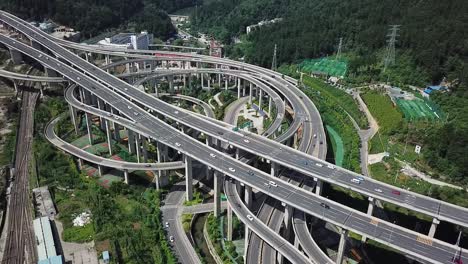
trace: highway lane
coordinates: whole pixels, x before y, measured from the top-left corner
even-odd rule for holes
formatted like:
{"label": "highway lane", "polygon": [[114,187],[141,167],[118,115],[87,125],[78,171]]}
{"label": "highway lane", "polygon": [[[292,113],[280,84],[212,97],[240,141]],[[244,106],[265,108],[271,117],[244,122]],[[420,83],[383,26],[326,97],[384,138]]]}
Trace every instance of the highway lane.
{"label": "highway lane", "polygon": [[[133,86],[136,86],[156,78],[161,78],[167,76],[183,74],[211,73],[218,74],[224,74],[241,78],[248,81],[252,83],[257,87],[261,89],[266,93],[271,96],[272,100],[272,104],[276,106],[277,115],[273,121],[271,126],[265,131],[264,136],[268,137],[269,136],[276,132],[277,128],[281,125],[283,118],[285,114],[285,107],[283,101],[279,95],[271,88],[267,84],[262,81],[245,74],[245,72],[236,70],[217,69],[203,68],[194,69],[162,70],[158,70],[156,73],[152,72],[131,73],[127,75],[137,74],[145,77],[136,81]],[[297,129],[300,123],[295,123],[295,125],[289,127],[289,131],[290,130],[289,134],[291,137]],[[121,74],[116,76],[120,78],[127,76],[126,74]],[[285,136],[284,140],[288,139]]]}
{"label": "highway lane", "polygon": [[0,69],[0,77],[2,77],[14,80],[30,81],[35,82],[41,82],[56,83],[60,83],[65,81],[63,78],[59,77],[36,76],[34,75],[23,74]]}
{"label": "highway lane", "polygon": [[[223,173],[229,173],[224,166],[220,166],[223,164],[217,166],[223,167],[224,168],[220,169]],[[239,178],[240,180],[240,176],[238,176],[245,173],[248,171],[242,171],[242,173],[235,173],[237,174],[233,176]],[[303,201],[298,201],[296,205],[296,206],[301,207],[302,207],[301,202]],[[433,246],[430,248],[434,247],[434,244],[440,244],[438,241],[434,240],[433,242]],[[396,227],[392,227],[396,230],[402,231],[401,230],[401,228]],[[273,193],[270,195],[275,196],[279,194]],[[263,187],[260,185],[257,187],[261,189]],[[309,209],[307,209],[308,212],[312,212],[309,207]],[[141,121],[146,121],[148,119],[144,119]],[[240,168],[242,166],[239,164],[238,168]],[[97,91],[101,92],[102,88]],[[16,47],[18,45],[12,44]],[[88,87],[88,89],[93,89],[89,87]],[[139,128],[142,130],[145,128]],[[297,190],[295,191],[299,192],[301,191]],[[359,215],[357,211],[355,214],[357,214]],[[343,225],[346,225],[346,223],[343,223]],[[434,258],[435,261],[438,258]],[[443,254],[439,256],[444,256]],[[81,81],[80,84],[83,84]],[[283,199],[284,201],[284,197],[282,197]],[[154,123],[154,120],[150,120],[153,121]],[[290,186],[287,187],[291,188]],[[308,196],[307,196],[307,197],[311,198]],[[442,245],[444,245],[443,242]],[[340,205],[335,205],[338,206]],[[140,122],[142,123],[144,122]],[[167,138],[166,140],[168,140]],[[231,162],[230,160],[229,162]],[[257,174],[256,172],[255,174]],[[321,199],[323,199],[322,197]],[[412,254],[414,254],[413,252]],[[278,197],[279,199],[279,196]],[[396,231],[395,232],[396,234]],[[453,246],[452,247],[453,249]]]}
{"label": "highway lane", "polygon": [[[48,141],[58,148],[79,158],[95,164],[110,168],[114,168],[123,170],[126,169],[130,172],[135,170],[150,171],[167,170],[184,169],[185,167],[184,163],[180,161],[176,162],[152,163],[138,163],[114,160],[112,159],[107,159],[90,153],[65,141],[56,135],[54,128],[63,116],[59,116],[48,123],[45,128],[45,136]],[[68,102],[72,98],[71,94],[74,90],[73,88],[66,91],[66,97]],[[101,111],[103,116],[106,116],[108,112],[96,109],[96,111]]]}
{"label": "highway lane", "polygon": [[[305,263],[310,264],[310,262],[304,254],[297,249],[286,240],[279,235],[270,231],[272,230],[256,217],[252,215],[248,209],[243,203],[238,194],[236,189],[235,184],[225,181],[224,188],[228,200],[232,207],[233,213],[234,211],[241,221],[245,223],[255,234],[259,235],[262,239],[266,240],[293,263]],[[252,216],[252,220],[248,219],[247,216],[248,215]]]}

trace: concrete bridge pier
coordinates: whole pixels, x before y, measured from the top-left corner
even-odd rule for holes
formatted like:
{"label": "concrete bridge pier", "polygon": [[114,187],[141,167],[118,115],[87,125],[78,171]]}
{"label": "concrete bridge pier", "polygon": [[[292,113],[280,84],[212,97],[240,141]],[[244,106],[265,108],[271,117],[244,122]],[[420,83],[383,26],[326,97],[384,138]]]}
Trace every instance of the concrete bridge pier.
{"label": "concrete bridge pier", "polygon": [[127,129],[128,131],[128,144],[129,152],[130,154],[134,154],[136,152],[135,141],[135,133],[131,130]]}
{"label": "concrete bridge pier", "polygon": [[136,148],[137,162],[140,163],[141,163],[141,141],[140,136],[138,133],[135,137]]}
{"label": "concrete bridge pier", "polygon": [[75,132],[75,134],[78,134],[79,130],[78,122],[77,119],[78,119],[76,109],[71,105],[69,105],[70,114],[71,120],[72,121]]}
{"label": "concrete bridge pier", "polygon": [[109,120],[105,120],[105,127],[107,139],[108,147],[109,151],[109,155],[111,156],[113,155],[112,148],[112,134],[110,128],[110,122]]}
{"label": "concrete bridge pier", "polygon": [[[98,109],[105,111],[105,102],[101,99],[98,98],[97,101]],[[104,122],[105,124],[105,118],[101,117],[99,117],[100,121],[100,126],[102,130],[105,130],[106,128]],[[93,97],[95,97],[94,95]]]}
{"label": "concrete bridge pier", "polygon": [[270,96],[268,96],[269,100],[268,107],[268,114],[271,119],[272,117],[272,111],[271,113],[272,109],[272,97]]}
{"label": "concrete bridge pier", "polygon": [[228,204],[227,209],[227,241],[232,241],[233,233],[233,215],[232,208],[230,204]]}
{"label": "concrete bridge pier", "polygon": [[143,136],[141,136],[142,144],[143,159],[144,163],[147,163],[148,161],[148,141],[149,139]]}
{"label": "concrete bridge pier", "polygon": [[344,251],[345,249],[347,236],[348,234],[348,230],[342,229],[340,232],[340,240],[338,248],[338,254],[337,252],[336,262],[337,264],[341,264],[343,260]]}
{"label": "concrete bridge pier", "polygon": [[244,201],[247,207],[247,208],[251,209],[251,208],[253,201],[253,196],[252,187],[247,185],[245,185],[245,188]]}
{"label": "concrete bridge pier", "polygon": [[21,53],[18,50],[11,48],[8,50],[10,51],[10,55],[12,62],[16,65],[18,65],[22,63],[23,61],[23,57]]}
{"label": "concrete bridge pier", "polygon": [[241,96],[241,80],[239,77],[237,85],[237,91],[238,89],[237,94],[238,100]]}
{"label": "concrete bridge pier", "polygon": [[192,160],[189,156],[185,155],[185,162],[184,160],[185,166],[186,186],[186,201],[191,201],[193,198],[193,175]]}
{"label": "concrete bridge pier", "polygon": [[124,182],[125,184],[129,184],[129,173],[127,169],[125,169],[123,170],[124,174]]}
{"label": "concrete bridge pier", "polygon": [[[374,207],[375,205],[375,199],[372,197],[368,197],[369,202],[368,206],[367,215],[372,216]],[[361,240],[364,244],[366,242],[367,238],[364,234],[361,238]]]}
{"label": "concrete bridge pier", "polygon": [[102,165],[98,165],[98,174],[101,178],[104,174],[104,170]]}
{"label": "concrete bridge pier", "polygon": [[249,98],[249,104],[252,104],[252,99],[253,87],[253,83],[250,82]]}
{"label": "concrete bridge pier", "polygon": [[277,177],[278,175],[279,170],[280,168],[279,164],[272,161],[270,161],[271,169],[271,176],[273,177]]}
{"label": "concrete bridge pier", "polygon": [[223,179],[223,175],[220,172],[216,171],[214,173],[214,215],[215,217],[219,217],[221,213],[221,188]]}
{"label": "concrete bridge pier", "polygon": [[315,188],[315,192],[317,195],[321,195],[323,186],[323,182],[319,179],[318,178],[314,178],[315,183],[316,181]]}
{"label": "concrete bridge pier", "polygon": [[242,83],[242,96],[245,97],[246,93],[246,81],[245,79]]}
{"label": "concrete bridge pier", "polygon": [[174,82],[173,78],[174,79],[172,75],[168,77],[166,78],[168,78],[169,88],[169,93],[173,94],[174,92],[174,85],[173,80]]}
{"label": "concrete bridge pier", "polygon": [[436,218],[433,218],[433,221],[430,228],[428,236],[432,238],[434,237],[437,227],[440,222],[440,220]]}
{"label": "concrete bridge pier", "polygon": [[92,130],[91,119],[92,118],[91,114],[87,113],[85,113],[86,122],[87,128],[88,137],[90,145],[92,145],[94,141],[93,138]]}
{"label": "concrete bridge pier", "polygon": [[262,108],[263,92],[263,91],[264,90],[260,89],[259,94],[259,110],[262,110],[263,106]]}

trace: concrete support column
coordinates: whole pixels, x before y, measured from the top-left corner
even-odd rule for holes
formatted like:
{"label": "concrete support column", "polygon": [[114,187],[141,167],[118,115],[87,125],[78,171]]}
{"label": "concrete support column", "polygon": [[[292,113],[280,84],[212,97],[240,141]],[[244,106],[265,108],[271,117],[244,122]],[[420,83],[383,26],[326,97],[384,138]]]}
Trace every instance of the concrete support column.
{"label": "concrete support column", "polygon": [[228,80],[226,77],[225,84],[225,90],[228,90]]}
{"label": "concrete support column", "polygon": [[340,233],[340,239],[337,256],[336,261],[337,264],[341,264],[343,260],[343,257],[346,244],[346,239],[348,234],[348,230],[342,229]]}
{"label": "concrete support column", "polygon": [[135,143],[135,134],[132,130],[128,130],[128,142],[129,152],[130,154],[134,154],[136,152]]}
{"label": "concrete support column", "polygon": [[155,180],[154,179],[155,183],[155,186],[156,190],[160,190],[161,186],[160,179],[161,175],[161,171],[155,171],[153,172],[154,176]]}
{"label": "concrete support column", "polygon": [[269,117],[272,118],[272,111],[271,113],[272,109],[272,98],[273,97],[269,96],[268,112]]}
{"label": "concrete support column", "polygon": [[105,124],[107,140],[109,152],[110,157],[111,156],[113,155],[112,150],[112,134],[110,128],[110,122],[109,120],[105,120]]}
{"label": "concrete support column", "polygon": [[101,178],[104,174],[103,167],[100,165],[98,165],[98,174]]}
{"label": "concrete support column", "polygon": [[214,215],[215,217],[219,217],[221,213],[221,191],[222,179],[222,175],[220,172],[216,171],[215,170],[214,177]]}
{"label": "concrete support column", "polygon": [[170,76],[168,77],[169,87],[169,93],[174,93],[173,77],[174,76]]}
{"label": "concrete support column", "polygon": [[243,81],[242,90],[242,96],[245,97],[246,91],[246,80]]}
{"label": "concrete support column", "polygon": [[118,142],[120,142],[120,128],[119,124],[118,124],[115,122],[113,122],[113,128],[114,139]]}
{"label": "concrete support column", "polygon": [[129,173],[127,169],[125,169],[124,172],[124,183],[128,184],[129,182]]}
{"label": "concrete support column", "polygon": [[136,135],[135,139],[136,143],[136,148],[137,162],[140,163],[141,161],[141,144],[140,135]]}
{"label": "concrete support column", "polygon": [[247,208],[251,209],[252,204],[253,200],[253,196],[252,187],[247,185],[245,185],[245,188],[244,201],[247,207]]}
{"label": "concrete support column", "polygon": [[76,110],[73,106],[69,105],[70,114],[73,125],[74,126],[75,134],[78,134],[79,130],[79,125],[78,123]]}
{"label": "concrete support column", "polygon": [[238,93],[238,100],[241,96],[241,80],[239,77],[237,85]]}
{"label": "concrete support column", "polygon": [[249,98],[249,104],[252,104],[252,97],[253,87],[253,83],[250,83]]}
{"label": "concrete support column", "polygon": [[262,105],[263,95],[263,91],[264,90],[260,89],[259,94],[259,109],[262,110]]}
{"label": "concrete support column", "polygon": [[10,48],[9,50],[10,52],[10,56],[13,63],[13,64],[18,65],[22,63],[23,62],[23,58],[21,53],[18,50]]}
{"label": "concrete support column", "polygon": [[232,241],[233,231],[233,214],[232,209],[230,204],[228,204],[227,209],[227,241]]}
{"label": "concrete support column", "polygon": [[285,208],[284,219],[285,229],[288,230],[287,234],[288,233],[289,234],[289,230],[291,230],[291,224],[293,212],[293,207],[286,205]]}
{"label": "concrete support column", "polygon": [[143,159],[144,163],[147,163],[148,161],[148,140],[147,138],[142,136],[141,138],[142,140],[142,145]]}
{"label": "concrete support column", "polygon": [[[98,108],[101,110],[105,111],[105,102],[102,100],[98,98],[97,100]],[[105,119],[103,117],[99,117],[100,121],[100,126],[102,130],[105,130],[106,129],[105,124]]]}
{"label": "concrete support column", "polygon": [[200,74],[201,78],[201,87],[203,90],[204,86],[204,79],[203,75],[205,74],[202,73]]}
{"label": "concrete support column", "polygon": [[321,195],[322,191],[323,182],[317,178],[314,178],[315,183],[316,181],[315,192],[317,195]]}
{"label": "concrete support column", "polygon": [[272,177],[276,177],[278,176],[279,168],[279,164],[276,163],[272,161],[270,161],[271,169],[271,175]]}
{"label": "concrete support column", "polygon": [[[368,197],[369,202],[368,206],[367,215],[372,216],[374,207],[375,205],[375,199],[372,197]],[[364,234],[361,238],[361,240],[364,244],[366,242],[367,238]]]}
{"label": "concrete support column", "polygon": [[186,155],[185,154],[185,159],[184,164],[185,162],[186,188],[186,199],[187,201],[191,201],[193,198],[193,186],[192,163],[192,159]]}
{"label": "concrete support column", "polygon": [[441,221],[436,218],[433,218],[433,221],[430,228],[428,236],[432,238],[434,237],[437,227],[440,222]]}
{"label": "concrete support column", "polygon": [[93,143],[93,136],[92,131],[91,118],[92,118],[91,114],[87,113],[85,113],[86,122],[87,128],[88,137],[90,145],[94,144]]}

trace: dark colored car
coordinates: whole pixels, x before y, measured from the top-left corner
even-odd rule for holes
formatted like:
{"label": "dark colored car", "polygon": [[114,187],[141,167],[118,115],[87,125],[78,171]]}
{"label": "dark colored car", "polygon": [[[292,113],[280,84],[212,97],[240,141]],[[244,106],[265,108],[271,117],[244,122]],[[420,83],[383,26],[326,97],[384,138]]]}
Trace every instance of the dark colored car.
{"label": "dark colored car", "polygon": [[322,202],[320,205],[321,206],[325,208],[325,209],[329,209],[330,207],[330,206]]}
{"label": "dark colored car", "polygon": [[392,194],[399,195],[401,194],[400,191],[396,190],[392,190]]}

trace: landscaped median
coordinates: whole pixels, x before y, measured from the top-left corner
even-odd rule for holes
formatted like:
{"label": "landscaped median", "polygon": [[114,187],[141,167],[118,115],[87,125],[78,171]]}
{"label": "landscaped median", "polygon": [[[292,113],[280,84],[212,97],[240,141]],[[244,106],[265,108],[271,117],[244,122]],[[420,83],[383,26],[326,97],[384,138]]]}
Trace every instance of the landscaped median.
{"label": "landscaped median", "polygon": [[322,117],[324,123],[333,128],[334,136],[338,135],[342,140],[343,158],[342,167],[359,173],[361,171],[360,162],[360,155],[359,151],[360,145],[360,139],[358,134],[355,129],[351,120],[347,113],[355,119],[363,127],[367,127],[367,122],[364,114],[359,109],[357,104],[351,96],[342,91],[323,82],[322,80],[306,76],[303,79],[305,86],[304,91],[314,103],[317,107]]}

